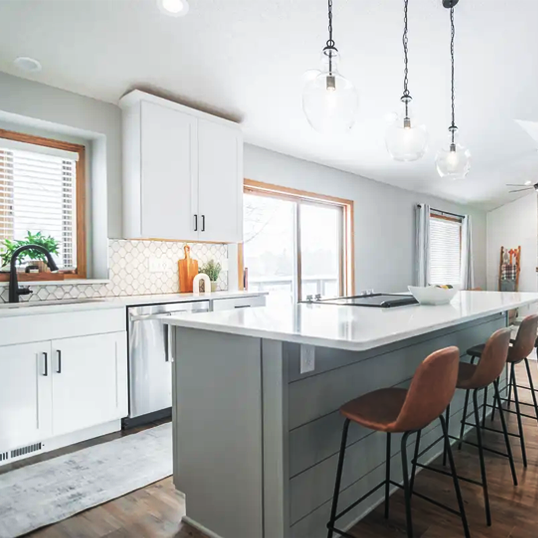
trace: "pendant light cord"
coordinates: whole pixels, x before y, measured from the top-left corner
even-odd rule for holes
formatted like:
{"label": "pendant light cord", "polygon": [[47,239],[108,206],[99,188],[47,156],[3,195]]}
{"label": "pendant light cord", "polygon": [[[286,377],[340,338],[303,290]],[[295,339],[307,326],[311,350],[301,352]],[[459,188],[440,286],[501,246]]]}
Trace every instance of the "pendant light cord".
{"label": "pendant light cord", "polygon": [[325,50],[329,51],[328,52],[329,68],[329,73],[332,74],[332,61],[333,53],[335,49],[335,43],[333,39],[333,15],[332,11],[333,5],[333,0],[328,0],[328,29],[329,37],[326,44]]}
{"label": "pendant light cord", "polygon": [[451,135],[451,140],[453,146],[455,143],[455,135],[457,128],[455,122],[455,49],[454,45],[455,41],[454,6],[450,10],[451,32],[451,43],[450,47],[451,61],[451,107],[452,121],[450,129]]}
{"label": "pendant light cord", "polygon": [[404,28],[402,40],[404,53],[404,89],[403,94],[401,99],[405,106],[405,115],[407,119],[409,115],[409,103],[411,99],[410,93],[408,89],[408,0],[404,0]]}

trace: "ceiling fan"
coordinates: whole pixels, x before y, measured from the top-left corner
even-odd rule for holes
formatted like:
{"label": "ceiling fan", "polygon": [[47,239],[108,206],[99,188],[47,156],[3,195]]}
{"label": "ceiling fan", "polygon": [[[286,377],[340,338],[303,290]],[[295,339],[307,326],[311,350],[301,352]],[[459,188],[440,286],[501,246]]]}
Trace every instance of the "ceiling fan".
{"label": "ceiling fan", "polygon": [[515,187],[520,187],[519,189],[511,190],[510,189],[509,193],[513,193],[522,192],[529,190],[533,190],[534,189],[537,193],[538,191],[538,183],[532,183],[532,181],[527,181],[523,184],[506,184],[506,186]]}

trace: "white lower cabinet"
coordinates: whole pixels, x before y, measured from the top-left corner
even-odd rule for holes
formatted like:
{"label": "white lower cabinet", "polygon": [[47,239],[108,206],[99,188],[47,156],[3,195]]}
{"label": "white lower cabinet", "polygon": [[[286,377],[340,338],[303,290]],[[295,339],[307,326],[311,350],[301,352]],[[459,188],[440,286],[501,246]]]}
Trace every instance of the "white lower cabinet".
{"label": "white lower cabinet", "polygon": [[[0,346],[0,465],[8,463],[13,459],[68,444],[73,436],[79,441],[90,438],[102,431],[121,427],[120,420],[128,414],[127,334],[125,328],[125,308],[111,310],[5,317],[0,324],[0,341],[6,344]],[[28,335],[37,336],[38,342],[24,342]]]}
{"label": "white lower cabinet", "polygon": [[0,462],[4,458],[3,454],[5,450],[18,448],[51,436],[52,430],[51,394],[50,341],[4,346],[0,347]]}
{"label": "white lower cabinet", "polygon": [[54,436],[61,435],[124,417],[127,413],[127,387],[126,338],[125,332],[114,333],[62,339],[52,341],[52,431]]}

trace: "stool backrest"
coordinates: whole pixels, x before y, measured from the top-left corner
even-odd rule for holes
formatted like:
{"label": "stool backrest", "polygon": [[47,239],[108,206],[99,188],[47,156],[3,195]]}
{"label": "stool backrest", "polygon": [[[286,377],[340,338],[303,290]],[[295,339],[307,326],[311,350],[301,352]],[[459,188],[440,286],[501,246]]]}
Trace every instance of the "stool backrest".
{"label": "stool backrest", "polygon": [[509,362],[518,362],[528,357],[532,351],[536,341],[538,328],[538,315],[534,314],[524,318],[518,330],[515,341],[509,352],[508,359]]}
{"label": "stool backrest", "polygon": [[395,431],[410,431],[422,429],[440,416],[445,410],[452,399],[456,388],[458,373],[460,353],[458,347],[452,346],[437,351],[429,355],[416,370],[400,413],[395,422]]}
{"label": "stool backrest", "polygon": [[485,387],[492,383],[500,376],[507,361],[510,346],[511,328],[504,328],[496,331],[487,341],[483,351],[479,362],[470,382],[475,387]]}

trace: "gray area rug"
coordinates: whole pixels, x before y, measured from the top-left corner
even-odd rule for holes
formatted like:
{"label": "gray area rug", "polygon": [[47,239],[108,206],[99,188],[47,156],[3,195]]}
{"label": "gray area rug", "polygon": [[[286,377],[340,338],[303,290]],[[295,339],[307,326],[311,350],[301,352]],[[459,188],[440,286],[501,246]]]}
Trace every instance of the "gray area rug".
{"label": "gray area rug", "polygon": [[168,423],[148,430],[25,467],[0,475],[0,538],[12,538],[67,518],[95,506],[107,502],[172,475],[172,425]]}

